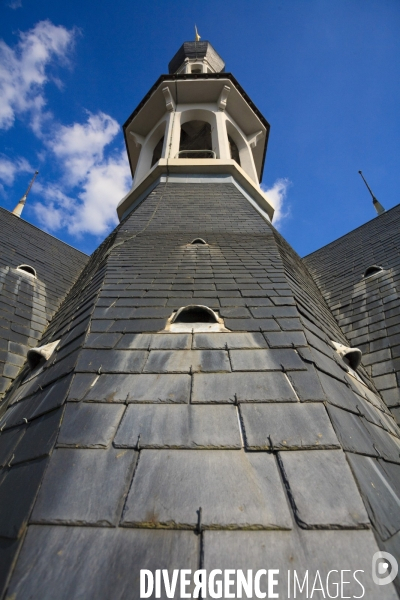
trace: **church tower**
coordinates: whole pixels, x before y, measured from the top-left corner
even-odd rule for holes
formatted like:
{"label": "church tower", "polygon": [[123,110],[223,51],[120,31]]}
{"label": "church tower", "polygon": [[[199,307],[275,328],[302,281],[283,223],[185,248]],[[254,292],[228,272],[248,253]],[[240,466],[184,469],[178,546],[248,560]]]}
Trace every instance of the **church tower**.
{"label": "church tower", "polygon": [[[117,207],[120,223],[92,256],[7,394],[0,423],[0,579],[6,599],[109,600],[135,598],[295,598],[356,597],[386,600],[399,598],[392,582],[396,568],[385,553],[399,557],[400,434],[393,418],[362,365],[360,350],[351,347],[303,262],[272,225],[274,207],[260,187],[270,126],[208,41],[185,42],[169,64],[169,74],[161,76],[123,126],[133,181],[132,189]],[[374,564],[380,578],[370,575]],[[387,583],[381,586],[385,567]]]}

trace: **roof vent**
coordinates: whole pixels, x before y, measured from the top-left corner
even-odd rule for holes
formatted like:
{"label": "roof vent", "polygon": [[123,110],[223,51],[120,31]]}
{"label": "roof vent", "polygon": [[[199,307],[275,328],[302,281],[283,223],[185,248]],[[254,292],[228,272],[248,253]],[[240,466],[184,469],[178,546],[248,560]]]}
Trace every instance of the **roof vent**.
{"label": "roof vent", "polygon": [[32,266],[25,264],[21,264],[23,265],[19,265],[17,268],[18,271],[22,271],[27,274],[36,278],[37,277],[36,272],[36,271]]}
{"label": "roof vent", "polygon": [[194,238],[196,239],[192,240],[191,244],[200,244],[207,245],[207,243],[204,239],[200,238]]}
{"label": "roof vent", "polygon": [[34,348],[29,350],[27,354],[27,358],[29,366],[32,370],[36,368],[39,364],[44,362],[48,360],[58,345],[61,340],[57,340],[48,344]]}
{"label": "roof vent", "polygon": [[218,323],[219,321],[217,316],[213,310],[205,306],[201,305],[188,305],[190,306],[183,307],[179,309],[173,318],[171,322],[174,323]]}
{"label": "roof vent", "polygon": [[367,278],[371,276],[383,271],[383,269],[381,266],[375,265],[370,265],[366,270],[364,274],[364,278]]}
{"label": "roof vent", "polygon": [[360,349],[356,348],[346,347],[345,345],[331,341],[336,351],[345,363],[349,366],[354,370],[356,370],[360,364],[362,357],[362,353]]}

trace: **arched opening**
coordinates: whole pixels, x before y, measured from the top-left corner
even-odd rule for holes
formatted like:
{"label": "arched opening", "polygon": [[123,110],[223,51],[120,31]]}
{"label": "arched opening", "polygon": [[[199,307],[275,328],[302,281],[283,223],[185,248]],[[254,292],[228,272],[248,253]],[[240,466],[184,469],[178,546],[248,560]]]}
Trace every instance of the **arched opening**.
{"label": "arched opening", "polygon": [[191,244],[193,245],[194,244],[198,244],[207,245],[206,241],[204,239],[200,238],[194,238],[196,239],[192,240]]}
{"label": "arched opening", "polygon": [[381,266],[375,265],[371,265],[371,266],[367,268],[364,274],[364,278],[370,277],[371,276],[377,273],[379,273],[383,271],[383,269]]}
{"label": "arched opening", "polygon": [[342,358],[343,362],[349,366],[354,370],[356,370],[360,364],[362,359],[362,353],[360,349],[348,347],[342,344],[332,341],[332,344],[339,356]]}
{"label": "arched opening", "polygon": [[36,271],[32,266],[24,264],[17,266],[17,270],[22,271],[36,278]]}
{"label": "arched opening", "polygon": [[228,135],[228,139],[230,151],[231,158],[236,161],[239,165],[240,166],[241,165],[240,161],[239,150],[236,144],[229,134]]}
{"label": "arched opening", "polygon": [[191,73],[194,74],[201,74],[203,72],[202,65],[196,64],[194,64],[191,68]]}
{"label": "arched opening", "polygon": [[162,152],[164,143],[164,137],[166,136],[162,136],[162,137],[158,142],[155,147],[153,151],[151,166],[152,167],[159,161],[162,156]]}
{"label": "arched opening", "polygon": [[179,158],[190,158],[199,159],[215,158],[215,154],[212,149],[212,142],[211,125],[207,122],[199,120],[191,120],[182,124],[181,128],[179,152]]}
{"label": "arched opening", "polygon": [[190,305],[185,307],[180,308],[172,320],[172,323],[218,323],[218,319],[217,316],[212,309],[202,305]]}

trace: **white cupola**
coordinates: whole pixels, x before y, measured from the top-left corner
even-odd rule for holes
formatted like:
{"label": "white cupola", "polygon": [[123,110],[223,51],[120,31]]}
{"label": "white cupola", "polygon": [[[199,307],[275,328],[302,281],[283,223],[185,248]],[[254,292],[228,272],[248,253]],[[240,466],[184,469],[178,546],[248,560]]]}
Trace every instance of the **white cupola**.
{"label": "white cupola", "polygon": [[162,75],[129,118],[124,126],[125,139],[133,178],[132,189],[116,208],[120,219],[127,215],[141,197],[164,175],[187,175],[228,176],[245,191],[268,218],[272,218],[274,208],[260,188],[270,126],[232,75],[224,72],[225,63],[208,41],[184,42],[169,64],[169,75]]}

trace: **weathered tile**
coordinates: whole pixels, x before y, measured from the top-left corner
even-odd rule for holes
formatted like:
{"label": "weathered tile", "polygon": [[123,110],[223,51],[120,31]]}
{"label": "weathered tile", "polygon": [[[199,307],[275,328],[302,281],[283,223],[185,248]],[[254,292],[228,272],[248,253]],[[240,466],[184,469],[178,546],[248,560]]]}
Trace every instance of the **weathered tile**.
{"label": "weathered tile", "polygon": [[54,451],[35,505],[31,520],[37,523],[78,524],[112,526],[117,524],[131,479],[136,459],[137,453],[131,450],[119,450],[112,448],[105,450],[66,449],[62,448]]}
{"label": "weathered tile", "polygon": [[288,449],[341,448],[330,422],[325,407],[319,403],[296,404],[290,403],[281,403],[279,404],[247,404],[240,407],[245,432],[246,446],[250,449],[269,449],[271,439],[275,449]]}
{"label": "weathered tile", "polygon": [[119,428],[114,443],[115,447],[125,447],[136,448],[140,437],[140,448],[192,448],[196,449],[207,448],[241,448],[241,441],[236,408],[232,406],[157,405],[153,404],[135,405],[130,404]]}
{"label": "weathered tile", "polygon": [[90,388],[98,378],[98,375],[94,373],[87,374],[83,374],[79,373],[74,375],[70,389],[68,395],[68,401],[77,401],[82,400]]}
{"label": "weathered tile", "polygon": [[326,397],[322,387],[316,370],[313,365],[307,365],[308,367],[307,371],[289,371],[287,375],[298,397],[302,401],[322,401],[326,400]]}
{"label": "weathered tile", "polygon": [[223,371],[230,371],[230,365],[227,351],[215,350],[177,350],[173,351],[161,350],[153,350],[150,354],[143,371],[149,373],[186,373],[198,371],[208,372]]}
{"label": "weathered tile", "polygon": [[328,411],[335,430],[344,450],[351,452],[373,456],[379,456],[373,445],[373,439],[369,434],[368,430],[364,426],[365,419],[359,416],[332,405],[328,405]]}
{"label": "weathered tile", "polygon": [[28,520],[34,502],[47,464],[48,458],[42,458],[38,460],[14,466],[6,473],[4,478],[0,480],[0,505],[2,509],[0,512],[0,537],[16,539],[20,535]]}
{"label": "weathered tile", "polygon": [[82,350],[76,368],[77,372],[83,372],[124,373],[140,373],[148,357],[148,353],[144,351],[128,350],[91,350]]}
{"label": "weathered tile", "polygon": [[282,370],[283,367],[288,370],[303,370],[307,368],[294,349],[278,349],[274,350],[268,349],[260,350],[232,350],[230,353],[233,371],[243,371]]}
{"label": "weathered tile", "polygon": [[318,374],[328,401],[332,404],[357,413],[358,397],[350,388],[336,379],[324,373],[320,372]]}
{"label": "weathered tile", "polygon": [[132,334],[124,334],[118,343],[116,347],[119,349],[144,350],[148,350],[152,339],[152,334],[147,334],[136,333]]}
{"label": "weathered tile", "polygon": [[375,447],[383,458],[391,462],[400,463],[400,442],[399,438],[392,435],[385,430],[365,420],[364,425],[373,441]]}
{"label": "weathered tile", "polygon": [[14,452],[14,450],[18,443],[21,439],[25,432],[26,426],[20,426],[12,429],[6,430],[0,434],[0,467],[7,465]]}
{"label": "weathered tile", "polygon": [[86,348],[102,349],[105,348],[113,348],[122,337],[122,333],[90,333],[87,337],[84,346]]}
{"label": "weathered tile", "polygon": [[[400,483],[400,465],[388,465],[374,458],[353,454],[348,454],[348,459],[355,476],[370,519],[382,539],[386,540],[400,530]],[[391,473],[386,470],[387,466],[395,471]]]}
{"label": "weathered tile", "polygon": [[218,528],[289,529],[292,522],[276,463],[273,455],[264,453],[248,453],[232,450],[143,450],[141,456],[132,486],[129,492],[122,521],[126,525],[138,525],[150,527],[185,527],[196,528],[198,521],[199,506],[202,510],[202,525],[206,528]]}
{"label": "weathered tile", "polygon": [[303,332],[299,331],[295,331],[289,332],[281,331],[283,332],[266,332],[265,335],[269,345],[272,348],[280,348],[289,347],[306,346],[307,342]]}
{"label": "weathered tile", "polygon": [[170,402],[185,403],[189,401],[191,380],[190,375],[178,374],[142,374],[140,375],[101,375],[94,386],[90,390],[85,399],[86,401],[113,402]]}
{"label": "weathered tile", "polygon": [[215,333],[205,334],[199,333],[194,335],[193,349],[217,349],[258,348],[266,348],[267,346],[265,339],[261,333],[249,333]]}
{"label": "weathered tile", "polygon": [[150,349],[153,350],[157,349],[168,350],[186,350],[191,348],[192,338],[191,334],[153,334],[151,338]]}
{"label": "weathered tile", "polygon": [[[204,531],[204,567],[209,574],[212,569],[234,570],[231,576],[234,583],[230,591],[236,592],[236,571],[241,569],[246,577],[250,568],[253,576],[258,570],[272,568],[280,571],[273,576],[278,580],[278,585],[272,590],[282,598],[326,598],[338,596],[354,598],[361,596],[369,600],[398,600],[393,584],[378,587],[372,580],[371,571],[372,556],[379,550],[372,531],[359,530],[353,531],[306,530],[297,529],[290,531]],[[260,580],[260,592],[268,597],[268,576],[262,576]],[[341,595],[341,575],[345,581]],[[290,593],[288,589],[288,575],[290,579]],[[297,582],[293,579],[296,572]],[[341,573],[346,568],[349,572]],[[356,572],[356,579],[351,575]],[[247,597],[243,590],[242,597]],[[304,589],[300,591],[304,581]]]}
{"label": "weathered tile", "polygon": [[2,597],[8,582],[9,577],[11,573],[11,568],[18,551],[20,545],[22,541],[22,539],[17,540],[4,538],[0,538],[0,593]]}
{"label": "weathered tile", "polygon": [[297,398],[284,373],[280,372],[257,372],[247,374],[239,373],[199,374],[195,374],[193,380],[192,402],[207,403],[223,403],[239,401],[240,402],[262,402],[289,401],[296,402]]}
{"label": "weathered tile", "polygon": [[63,408],[59,408],[42,416],[32,421],[27,428],[24,436],[16,448],[10,464],[15,464],[45,456],[50,454],[54,446],[57,436],[63,411]]}
{"label": "weathered tile", "polygon": [[[167,569],[171,576],[174,569],[190,569],[194,572],[198,567],[198,562],[200,538],[190,531],[171,531],[115,528],[46,526],[31,525],[9,587],[9,597],[20,598],[30,597],[45,600],[54,600],[56,589],[57,600],[71,600],[80,596],[86,600],[122,600],[139,597],[140,569],[148,569],[154,573],[157,569]],[[187,592],[193,591],[192,586],[187,586]],[[165,600],[167,597],[164,592],[160,597]]]}
{"label": "weathered tile", "polygon": [[57,441],[57,446],[66,446],[80,448],[104,448],[108,447],[114,437],[116,431],[125,409],[123,405],[114,404],[76,403],[67,403],[65,412],[60,432]]}
{"label": "weathered tile", "polygon": [[298,517],[309,526],[333,528],[342,527],[350,528],[367,526],[368,518],[352,474],[348,466],[344,453],[340,450],[315,450],[313,451],[304,451],[282,452],[281,456],[291,492],[298,510]]}

